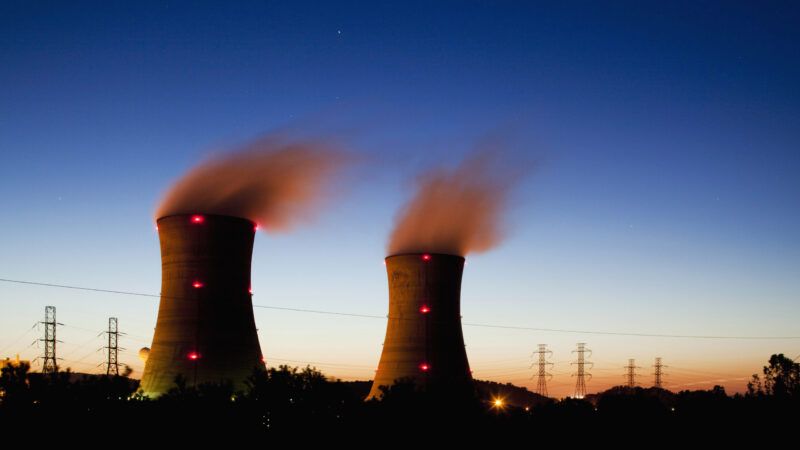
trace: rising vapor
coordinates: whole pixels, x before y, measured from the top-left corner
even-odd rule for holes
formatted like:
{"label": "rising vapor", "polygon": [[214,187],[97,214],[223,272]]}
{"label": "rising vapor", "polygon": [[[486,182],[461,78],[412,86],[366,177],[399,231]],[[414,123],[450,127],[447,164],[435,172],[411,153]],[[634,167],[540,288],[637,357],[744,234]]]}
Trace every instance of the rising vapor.
{"label": "rising vapor", "polygon": [[343,152],[318,140],[288,140],[269,135],[231,153],[216,156],[196,166],[174,184],[166,194],[157,209],[156,218],[177,214],[199,213],[228,215],[246,218],[255,222],[265,231],[285,231],[301,220],[309,218],[325,198],[328,185],[348,161],[348,156]]}
{"label": "rising vapor", "polygon": [[414,196],[399,214],[389,242],[388,253],[392,255],[407,253],[442,253],[464,256],[469,253],[486,251],[497,245],[505,237],[504,216],[511,190],[527,171],[524,164],[512,167],[505,167],[497,151],[481,151],[471,156],[453,171],[440,168],[432,170],[424,174],[418,179]]}

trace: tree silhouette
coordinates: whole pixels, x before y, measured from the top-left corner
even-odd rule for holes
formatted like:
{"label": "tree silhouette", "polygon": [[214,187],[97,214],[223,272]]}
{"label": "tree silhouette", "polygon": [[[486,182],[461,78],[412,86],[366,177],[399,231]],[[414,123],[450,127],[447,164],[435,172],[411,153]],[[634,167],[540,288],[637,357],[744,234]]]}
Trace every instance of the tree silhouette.
{"label": "tree silhouette", "polygon": [[753,396],[771,396],[779,398],[800,398],[800,363],[797,363],[781,354],[773,354],[769,360],[769,365],[763,367],[763,379],[756,374],[753,375],[752,379],[748,384],[748,395]]}
{"label": "tree silhouette", "polygon": [[19,364],[9,365],[2,368],[0,376],[0,399],[5,406],[23,405],[29,402],[30,398],[30,388],[28,380],[28,373],[31,366],[27,363],[23,362]]}

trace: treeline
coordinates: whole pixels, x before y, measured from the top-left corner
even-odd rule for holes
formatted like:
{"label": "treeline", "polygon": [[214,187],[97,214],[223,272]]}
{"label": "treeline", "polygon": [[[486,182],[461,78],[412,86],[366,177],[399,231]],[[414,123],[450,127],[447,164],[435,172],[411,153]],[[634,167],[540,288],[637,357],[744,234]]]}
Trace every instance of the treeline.
{"label": "treeline", "polygon": [[[37,423],[67,429],[112,429],[120,426],[149,433],[226,434],[235,433],[250,436],[262,433],[298,432],[318,436],[326,432],[349,433],[406,431],[424,430],[463,436],[493,432],[514,434],[546,429],[580,429],[584,432],[610,430],[620,426],[688,432],[702,432],[715,424],[725,424],[729,427],[779,424],[787,420],[796,424],[800,410],[800,365],[781,355],[773,355],[761,375],[755,375],[746,394],[730,396],[719,385],[711,390],[671,392],[667,390],[619,387],[581,399],[557,400],[523,396],[514,386],[510,396],[505,384],[480,383],[473,393],[451,392],[441,389],[434,395],[416,390],[411,383],[399,383],[384,391],[382,400],[364,401],[366,383],[351,383],[328,379],[319,371],[310,367],[302,369],[283,366],[253,373],[244,392],[236,392],[230,384],[204,384],[193,387],[180,377],[171,391],[154,401],[137,393],[138,381],[122,376],[80,376],[67,371],[52,375],[31,373],[26,364],[4,367],[0,379],[0,423],[6,431]],[[538,401],[526,404],[531,397]]]}

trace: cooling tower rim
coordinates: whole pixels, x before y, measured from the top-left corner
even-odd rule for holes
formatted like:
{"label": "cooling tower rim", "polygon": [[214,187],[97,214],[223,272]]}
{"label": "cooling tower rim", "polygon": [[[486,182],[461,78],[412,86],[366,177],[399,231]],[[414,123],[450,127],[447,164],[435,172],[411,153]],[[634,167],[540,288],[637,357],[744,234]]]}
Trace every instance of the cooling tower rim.
{"label": "cooling tower rim", "polygon": [[160,217],[156,219],[156,223],[166,219],[178,217],[190,217],[198,215],[207,218],[217,218],[232,219],[244,221],[248,222],[254,226],[258,223],[250,219],[243,217],[230,215],[209,213],[197,212],[190,213],[181,213],[171,214]]}
{"label": "cooling tower rim", "polygon": [[403,253],[399,253],[386,256],[385,260],[396,257],[407,256],[414,256],[421,257],[424,255],[429,255],[433,257],[440,256],[452,258],[457,258],[463,261],[466,260],[464,256],[446,253],[428,252],[405,252]]}

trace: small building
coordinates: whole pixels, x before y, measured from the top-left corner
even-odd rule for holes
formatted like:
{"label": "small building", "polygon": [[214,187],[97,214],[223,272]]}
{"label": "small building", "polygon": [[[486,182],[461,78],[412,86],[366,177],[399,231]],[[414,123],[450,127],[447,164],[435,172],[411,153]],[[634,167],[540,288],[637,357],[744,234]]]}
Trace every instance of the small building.
{"label": "small building", "polygon": [[19,354],[17,354],[14,360],[7,357],[0,361],[0,370],[6,367],[18,367],[23,364],[27,364],[30,368],[30,361],[20,359]]}

